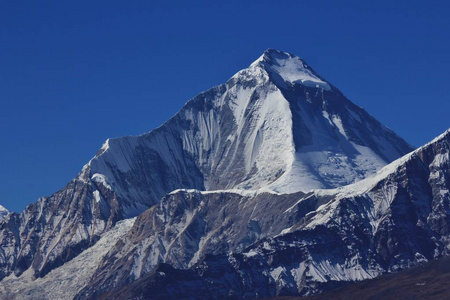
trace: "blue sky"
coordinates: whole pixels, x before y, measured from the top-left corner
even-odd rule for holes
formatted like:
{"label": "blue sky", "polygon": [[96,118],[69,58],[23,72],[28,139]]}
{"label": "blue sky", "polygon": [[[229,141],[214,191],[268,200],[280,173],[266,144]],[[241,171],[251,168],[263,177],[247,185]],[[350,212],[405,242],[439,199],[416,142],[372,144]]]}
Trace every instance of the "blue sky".
{"label": "blue sky", "polygon": [[0,149],[0,204],[16,212],[41,196],[48,196],[64,186],[96,152],[106,138],[139,134],[157,127],[174,114],[188,100],[200,92],[223,82],[256,59],[269,47],[296,54],[307,61],[319,74],[339,88],[349,98],[414,145],[419,146],[450,127],[448,94],[450,61],[450,6],[448,1],[375,1],[225,1],[218,3],[210,1],[6,1],[0,1],[0,134],[2,142]]}

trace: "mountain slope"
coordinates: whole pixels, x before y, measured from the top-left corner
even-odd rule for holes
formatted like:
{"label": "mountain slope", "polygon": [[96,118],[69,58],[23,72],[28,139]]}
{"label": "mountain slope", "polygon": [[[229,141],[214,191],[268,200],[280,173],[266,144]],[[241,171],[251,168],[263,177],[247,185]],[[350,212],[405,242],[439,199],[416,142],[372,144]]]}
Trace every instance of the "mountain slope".
{"label": "mountain slope", "polygon": [[[140,279],[123,288],[103,295],[109,299],[124,297],[128,299],[146,299],[150,297],[170,299],[183,299],[188,298],[205,299],[230,297],[238,299],[243,298],[268,297],[279,295],[311,295],[345,285],[351,282],[374,278],[382,274],[396,272],[430,260],[449,255],[450,243],[450,129],[430,143],[388,165],[372,177],[348,186],[331,190],[319,190],[304,196],[292,204],[297,207],[314,198],[316,204],[323,203],[280,234],[262,239],[240,252],[207,255],[195,265],[185,270],[177,270],[170,265],[162,264]],[[78,298],[88,295],[82,292]]]}
{"label": "mountain slope", "polygon": [[292,115],[292,127],[295,150],[294,159],[280,179],[270,185],[275,191],[284,192],[307,191],[318,188],[332,188],[348,184],[364,178],[400,156],[412,150],[410,146],[396,136],[393,132],[382,125],[362,109],[351,102],[336,88],[316,74],[304,61],[292,55],[274,50],[269,50],[252,65],[259,66],[267,72],[271,81],[275,83],[289,104]]}
{"label": "mountain slope", "polygon": [[185,269],[195,264],[209,254],[215,254],[239,252],[261,239],[279,234],[284,229],[294,225],[309,212],[317,208],[320,204],[312,198],[295,205],[300,199],[304,199],[306,195],[300,192],[293,194],[276,194],[267,192],[223,191],[202,192],[197,190],[178,190],[164,197],[158,205],[141,214],[137,219],[131,230],[102,259],[89,284],[81,293],[85,299],[95,298],[103,292],[128,283],[154,271],[160,263],[166,263],[176,268]]}
{"label": "mountain slope", "polygon": [[135,216],[157,203],[166,194],[178,188],[191,188],[200,190],[269,188],[277,192],[306,192],[313,188],[336,187],[356,181],[373,172],[387,163],[411,150],[408,144],[347,99],[342,93],[318,75],[298,57],[274,50],[268,50],[248,68],[239,72],[228,81],[193,98],[174,117],[157,129],[140,136],[108,139],[93,159],[85,165],[77,177],[52,196],[43,198],[30,205],[20,214],[9,214],[0,225],[0,279],[14,272],[18,276],[30,267],[34,277],[42,277],[53,269],[76,257],[82,251],[90,247],[119,220]]}
{"label": "mountain slope", "polygon": [[0,299],[17,300],[56,299],[72,299],[89,281],[101,259],[107,252],[130,228],[133,225],[135,218],[119,221],[113,228],[103,235],[97,243],[82,253],[72,260],[59,267],[54,269],[43,278],[38,278],[34,280],[32,273],[26,272],[21,276],[17,278],[13,275],[6,278],[0,283]]}

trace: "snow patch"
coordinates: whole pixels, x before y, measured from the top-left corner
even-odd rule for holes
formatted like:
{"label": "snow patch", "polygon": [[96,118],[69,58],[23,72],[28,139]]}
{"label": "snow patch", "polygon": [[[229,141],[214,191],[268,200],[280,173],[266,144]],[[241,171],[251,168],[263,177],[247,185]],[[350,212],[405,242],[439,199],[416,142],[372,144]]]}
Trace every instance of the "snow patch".
{"label": "snow patch", "polygon": [[271,271],[270,272],[271,277],[276,281],[277,281],[282,273],[285,272],[286,269],[283,267],[280,266],[276,268]]}
{"label": "snow patch", "polygon": [[105,175],[97,173],[95,173],[91,178],[92,181],[98,183],[102,184],[104,186],[110,190],[112,190],[112,189]]}
{"label": "snow patch", "polygon": [[96,189],[93,193],[94,198],[97,203],[101,201],[102,199],[102,198],[99,191],[97,190]]}
{"label": "snow patch", "polygon": [[279,195],[279,193],[277,193],[270,189],[266,188],[263,188],[259,189],[251,190],[237,189],[217,190],[213,190],[205,191],[194,189],[177,189],[167,194],[170,195],[174,195],[178,193],[199,193],[205,195],[210,194],[227,193],[236,194],[241,196],[250,197],[254,197],[260,194],[264,193],[268,193],[272,194]]}
{"label": "snow patch", "polygon": [[4,219],[9,213],[9,212],[6,208],[1,205],[0,206],[0,221]]}
{"label": "snow patch", "polygon": [[248,257],[253,257],[259,255],[259,254],[256,250],[252,249],[253,250],[248,251],[250,252],[242,253],[245,257],[250,258]]}

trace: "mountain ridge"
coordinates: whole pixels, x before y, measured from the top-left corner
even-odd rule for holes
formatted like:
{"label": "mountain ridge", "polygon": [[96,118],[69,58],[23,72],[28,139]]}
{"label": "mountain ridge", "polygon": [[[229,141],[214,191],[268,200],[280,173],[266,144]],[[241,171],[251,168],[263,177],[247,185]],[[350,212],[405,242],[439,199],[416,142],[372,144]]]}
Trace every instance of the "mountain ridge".
{"label": "mountain ridge", "polygon": [[[190,226],[192,219],[218,230],[209,232],[210,227],[205,227],[203,232],[211,237],[225,228],[223,235],[231,238],[230,243],[220,243],[219,249],[239,250],[267,236],[259,228],[271,228],[271,220],[264,220],[264,209],[258,208],[259,219],[247,224],[237,222],[223,224],[197,210],[193,216],[183,215],[180,211],[191,211],[184,206],[188,203],[194,208],[203,200],[208,200],[210,214],[227,215],[211,205],[225,197],[230,197],[230,203],[223,202],[223,208],[235,209],[242,196],[250,202],[256,198],[275,210],[292,206],[289,201],[318,188],[334,188],[360,180],[413,148],[406,142],[350,101],[336,88],[317,75],[306,63],[295,56],[277,50],[268,50],[249,67],[238,72],[225,83],[200,94],[186,103],[181,110],[160,127],[144,134],[107,140],[97,153],[65,187],[51,196],[41,198],[19,214],[11,213],[0,224],[0,279],[11,275],[18,276],[25,272],[31,273],[33,278],[40,278],[78,256],[80,252],[92,247],[121,220],[140,215],[140,219],[153,218],[164,209],[174,215],[167,215],[175,233],[182,222]],[[168,241],[174,252],[166,257],[176,263],[179,253],[185,253],[185,259],[179,266],[188,266],[197,262],[214,250],[214,239],[198,236],[180,242],[169,232],[166,239],[151,245],[164,250]],[[281,225],[293,225],[326,200],[312,199],[297,206],[290,219],[284,220],[267,232],[276,235],[285,229]],[[251,195],[224,196],[219,193],[200,193],[185,201],[183,192],[169,193],[180,189],[193,189],[202,191],[245,190]],[[154,258],[155,265],[150,264],[145,272],[136,272],[136,279],[165,259]],[[283,205],[277,208],[269,199],[282,199]],[[251,219],[253,212],[246,206],[246,212]],[[153,237],[159,237],[159,222]],[[244,237],[232,230],[243,229]],[[147,255],[148,245],[142,248],[142,254]],[[100,284],[108,284],[107,280],[99,279]],[[133,237],[125,236],[132,242]]]}
{"label": "mountain ridge", "polygon": [[[99,298],[117,299],[123,297],[134,299],[193,297],[197,299],[222,298],[236,299],[280,296],[285,295],[312,295],[357,281],[374,278],[382,274],[396,272],[447,255],[450,244],[450,220],[448,215],[450,180],[450,129],[432,141],[392,163],[372,178],[366,179],[374,184],[363,184],[364,188],[355,193],[341,193],[348,187],[300,196],[300,201],[294,201],[288,211],[312,198],[324,199],[322,204],[303,215],[295,224],[278,234],[263,238],[239,252],[208,254],[196,264],[188,268],[174,268],[172,263],[163,263],[140,279],[106,293]],[[90,298],[89,289],[84,289],[76,299]],[[94,285],[94,291],[102,290]],[[349,187],[352,192],[356,187]]]}

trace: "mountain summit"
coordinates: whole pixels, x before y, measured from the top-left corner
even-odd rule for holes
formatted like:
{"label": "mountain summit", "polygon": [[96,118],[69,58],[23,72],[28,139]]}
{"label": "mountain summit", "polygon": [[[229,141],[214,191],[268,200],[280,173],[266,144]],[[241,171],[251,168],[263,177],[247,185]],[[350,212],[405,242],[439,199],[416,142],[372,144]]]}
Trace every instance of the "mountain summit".
{"label": "mountain summit", "polygon": [[[172,118],[156,129],[142,135],[108,139],[95,156],[85,165],[80,173],[61,190],[30,205],[21,214],[9,213],[0,224],[0,279],[13,273],[18,277],[24,272],[33,278],[39,278],[76,257],[84,250],[91,247],[120,220],[136,216],[158,203],[167,194],[178,189],[194,189],[199,191],[242,190],[251,194],[265,191],[272,195],[279,193],[308,192],[313,189],[339,187],[359,180],[375,172],[388,163],[412,150],[406,142],[350,101],[336,88],[321,77],[305,62],[296,56],[275,50],[268,50],[247,68],[238,72],[225,83],[200,94],[192,99]],[[259,235],[246,240],[254,241]]]}
{"label": "mountain summit", "polygon": [[[128,206],[155,204],[165,193],[181,187],[211,190],[236,188],[243,189],[258,189],[266,187],[278,192],[308,191],[315,188],[330,188],[348,184],[361,179],[412,149],[408,144],[360,108],[352,103],[337,89],[323,79],[301,59],[291,54],[270,49],[246,69],[240,71],[225,83],[209,90],[193,98],[170,120],[159,128],[141,136],[109,140],[106,147],[89,164],[90,176],[121,188],[115,192],[132,191],[118,196],[134,199]],[[137,179],[144,188],[136,191],[134,183]],[[157,178],[147,173],[162,168],[167,171],[159,170]],[[143,158],[148,166],[134,165]],[[129,178],[125,182],[123,176]]]}
{"label": "mountain summit", "polygon": [[284,82],[292,84],[298,83],[305,86],[320,88],[327,90],[331,90],[330,85],[317,74],[303,61],[298,56],[272,49],[269,49],[264,52],[262,56],[255,61],[250,67],[258,66],[264,68],[268,73],[272,75],[272,78],[277,78],[282,80],[278,82]]}

